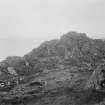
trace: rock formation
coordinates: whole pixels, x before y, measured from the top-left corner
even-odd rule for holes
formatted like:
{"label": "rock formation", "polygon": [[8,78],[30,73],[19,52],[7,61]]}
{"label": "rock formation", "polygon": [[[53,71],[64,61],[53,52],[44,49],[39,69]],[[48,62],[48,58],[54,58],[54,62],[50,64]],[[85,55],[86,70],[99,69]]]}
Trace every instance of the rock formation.
{"label": "rock formation", "polygon": [[0,78],[1,84],[4,83],[4,86],[0,85],[0,103],[6,105],[22,105],[20,104],[29,105],[94,105],[102,103],[104,103],[105,98],[105,41],[101,39],[93,39],[88,37],[85,33],[70,32],[68,33],[63,35],[60,39],[48,41],[41,44],[38,48],[34,48],[31,52],[27,54],[22,57],[15,56],[11,57],[8,57],[0,63]]}

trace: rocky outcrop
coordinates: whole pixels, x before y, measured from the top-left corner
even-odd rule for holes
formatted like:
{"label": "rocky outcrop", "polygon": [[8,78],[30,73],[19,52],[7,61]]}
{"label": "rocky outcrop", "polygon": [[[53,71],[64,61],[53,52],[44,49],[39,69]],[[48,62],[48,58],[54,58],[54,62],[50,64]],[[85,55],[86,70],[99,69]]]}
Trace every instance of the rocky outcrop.
{"label": "rocky outcrop", "polygon": [[6,71],[7,67],[13,67],[19,75],[24,75],[31,74],[39,72],[43,72],[46,69],[58,69],[59,65],[61,65],[65,67],[70,65],[71,66],[86,67],[92,69],[97,68],[97,67],[100,63],[104,63],[105,53],[105,41],[104,41],[101,39],[92,39],[88,37],[87,36],[85,33],[83,33],[69,32],[61,37],[59,40],[53,40],[42,43],[39,47],[34,49],[29,53],[25,55],[23,56],[25,57],[9,57],[5,60],[1,62],[1,65],[2,69]]}
{"label": "rocky outcrop", "polygon": [[[5,81],[6,85],[5,86],[8,91],[3,91],[5,90],[0,91],[0,102],[6,105],[10,104],[11,105],[19,105],[23,104],[28,105],[78,105],[94,105],[104,100],[105,94],[105,84],[104,86],[105,78],[105,68],[104,64],[105,62],[105,41],[101,39],[92,39],[88,37],[85,33],[69,32],[61,37],[61,38],[57,40],[53,40],[42,43],[38,48],[34,48],[31,52],[21,57],[13,56],[15,57],[8,57],[3,61],[0,64],[0,69],[1,73],[0,77],[1,83]],[[0,88],[3,89],[1,86]]]}

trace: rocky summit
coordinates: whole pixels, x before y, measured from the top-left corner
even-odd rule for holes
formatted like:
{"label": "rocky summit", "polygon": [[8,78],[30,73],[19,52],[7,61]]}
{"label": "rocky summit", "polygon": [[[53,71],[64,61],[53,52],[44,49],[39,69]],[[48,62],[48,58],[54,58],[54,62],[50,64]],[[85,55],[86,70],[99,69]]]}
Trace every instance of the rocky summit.
{"label": "rocky summit", "polygon": [[105,105],[105,41],[102,39],[93,39],[88,37],[85,33],[70,32],[68,33],[63,35],[60,39],[56,39],[42,43],[38,48],[35,48],[30,52],[22,57],[14,56],[10,56],[1,62],[0,63],[0,105]]}

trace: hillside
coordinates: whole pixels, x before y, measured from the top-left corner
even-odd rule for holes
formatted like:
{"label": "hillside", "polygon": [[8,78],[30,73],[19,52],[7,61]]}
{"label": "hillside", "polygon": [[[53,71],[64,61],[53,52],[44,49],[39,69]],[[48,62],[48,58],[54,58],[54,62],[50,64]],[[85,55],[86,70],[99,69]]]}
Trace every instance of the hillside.
{"label": "hillside", "polygon": [[[104,105],[105,95],[105,41],[102,39],[93,39],[88,37],[85,33],[70,32],[66,34],[65,34],[59,39],[44,42],[37,48],[35,48],[30,52],[22,57],[14,56],[7,57],[7,58],[0,63],[0,100],[1,104],[8,105],[22,105],[20,104],[29,105],[83,105]],[[29,100],[31,99],[32,101]]]}

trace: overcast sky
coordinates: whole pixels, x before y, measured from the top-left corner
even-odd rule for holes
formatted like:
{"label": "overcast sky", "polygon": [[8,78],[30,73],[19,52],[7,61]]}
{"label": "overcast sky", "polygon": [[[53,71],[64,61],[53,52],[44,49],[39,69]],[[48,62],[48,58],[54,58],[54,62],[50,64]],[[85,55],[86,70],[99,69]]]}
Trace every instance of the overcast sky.
{"label": "overcast sky", "polygon": [[19,55],[21,56],[30,51],[37,46],[42,42],[46,40],[48,40],[58,38],[64,33],[71,31],[84,32],[88,34],[88,36],[98,38],[105,37],[105,0],[0,0],[0,58],[4,58],[11,55]]}

